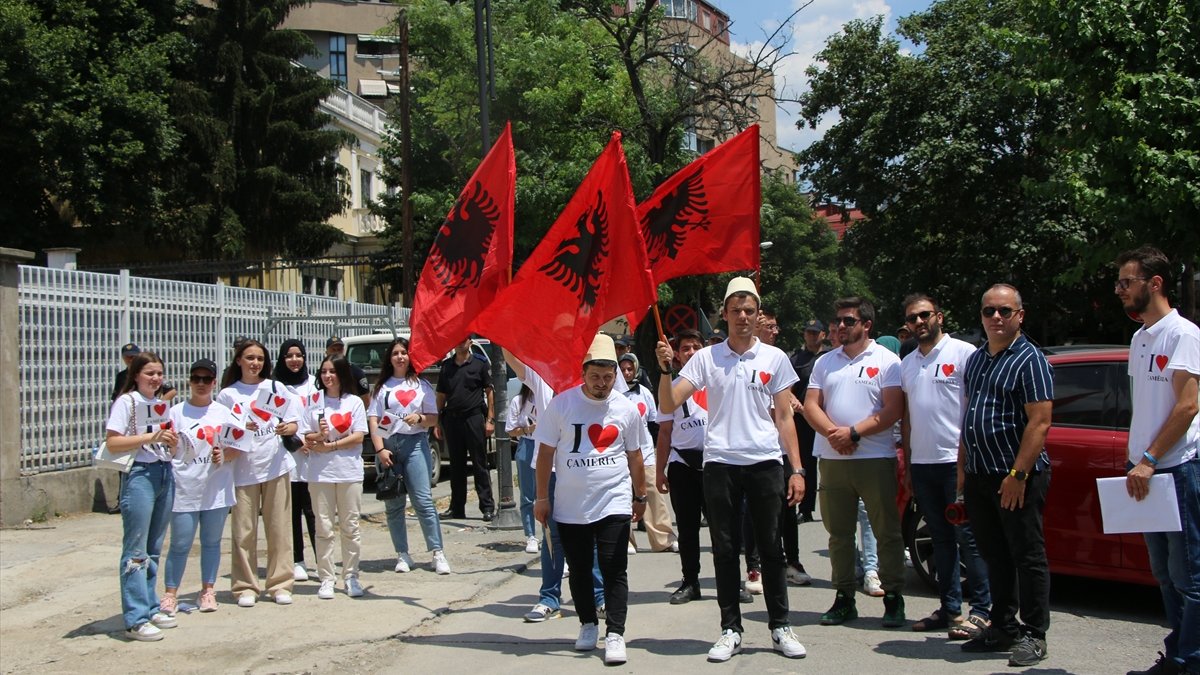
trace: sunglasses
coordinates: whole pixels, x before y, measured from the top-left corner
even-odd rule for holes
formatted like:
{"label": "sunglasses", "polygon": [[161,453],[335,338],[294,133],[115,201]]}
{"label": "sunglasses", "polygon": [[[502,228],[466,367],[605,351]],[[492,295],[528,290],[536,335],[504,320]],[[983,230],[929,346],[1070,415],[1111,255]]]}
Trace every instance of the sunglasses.
{"label": "sunglasses", "polygon": [[1149,279],[1145,277],[1129,277],[1127,278],[1118,278],[1114,284],[1114,290],[1119,291],[1123,291],[1128,290],[1134,281],[1145,281]]}
{"label": "sunglasses", "polygon": [[831,323],[834,325],[839,325],[847,327],[852,327],[859,323],[860,319],[852,316],[836,317]]}
{"label": "sunglasses", "polygon": [[212,384],[215,380],[215,376],[205,376],[191,375],[189,378],[190,383],[195,384]]}
{"label": "sunglasses", "polygon": [[1002,318],[1007,319],[1011,317],[1013,313],[1018,310],[1006,306],[998,307],[986,306],[982,308],[981,313],[985,318],[990,318],[999,313]]}
{"label": "sunglasses", "polygon": [[928,321],[935,312],[927,310],[907,315],[905,318],[906,323],[914,324],[917,320]]}

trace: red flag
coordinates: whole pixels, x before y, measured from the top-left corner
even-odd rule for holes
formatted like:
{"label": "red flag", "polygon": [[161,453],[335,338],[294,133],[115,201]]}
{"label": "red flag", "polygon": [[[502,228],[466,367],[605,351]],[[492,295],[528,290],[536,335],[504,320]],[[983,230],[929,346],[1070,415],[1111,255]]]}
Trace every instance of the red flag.
{"label": "red flag", "polygon": [[[738,135],[698,158],[665,181],[637,209],[640,226],[656,284],[681,276],[759,269],[760,251],[761,172],[759,162],[759,125],[753,125]],[[631,329],[639,323],[646,310],[642,309],[629,316]]]}
{"label": "red flag", "polygon": [[494,303],[471,325],[474,330],[508,349],[526,365],[536,370],[555,391],[562,391],[580,381],[582,359],[600,326],[609,319],[656,301],[656,288],[649,272],[645,245],[638,231],[633,195],[619,133],[614,131],[610,141],[564,209],[508,288],[501,292]]}
{"label": "red flag", "polygon": [[494,300],[497,294],[508,284],[512,260],[513,222],[516,170],[509,123],[473,174],[439,229],[420,277],[413,303],[410,358],[412,369],[419,371],[441,360],[449,350],[470,336],[469,322]]}

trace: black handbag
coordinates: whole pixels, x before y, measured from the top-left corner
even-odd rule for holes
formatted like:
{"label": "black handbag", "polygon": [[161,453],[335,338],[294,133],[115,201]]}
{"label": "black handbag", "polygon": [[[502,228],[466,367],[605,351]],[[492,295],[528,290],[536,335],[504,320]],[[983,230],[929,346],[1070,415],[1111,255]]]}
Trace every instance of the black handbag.
{"label": "black handbag", "polygon": [[386,469],[380,469],[377,473],[375,486],[377,499],[383,501],[397,499],[405,492],[402,481],[399,475],[389,467]]}
{"label": "black handbag", "polygon": [[[294,452],[304,447],[304,442],[297,434],[290,434],[292,435],[281,436],[281,440],[285,449],[289,452]],[[272,380],[272,393],[276,393],[276,385],[274,380]]]}

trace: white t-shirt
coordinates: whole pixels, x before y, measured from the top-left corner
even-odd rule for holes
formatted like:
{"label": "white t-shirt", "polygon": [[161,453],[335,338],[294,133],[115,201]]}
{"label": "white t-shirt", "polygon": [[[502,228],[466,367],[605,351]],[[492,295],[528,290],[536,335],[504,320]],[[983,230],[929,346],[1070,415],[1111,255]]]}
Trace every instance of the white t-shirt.
{"label": "white t-shirt", "polygon": [[427,433],[427,428],[419,425],[413,426],[404,422],[401,418],[415,412],[427,415],[437,414],[436,394],[431,385],[421,378],[409,379],[398,378],[393,376],[388,379],[372,399],[367,416],[376,418],[377,422],[390,417],[397,418],[389,433],[409,435]]}
{"label": "white t-shirt", "polygon": [[906,395],[910,427],[911,462],[915,464],[935,464],[956,462],[966,397],[962,379],[967,359],[976,349],[970,344],[944,334],[927,355],[922,355],[919,349],[913,351],[901,361],[901,384]]}
{"label": "white t-shirt", "polygon": [[686,379],[698,390],[706,390],[709,418],[704,449],[704,463],[715,462],[743,466],[769,461],[782,462],[782,449],[772,412],[774,395],[787,389],[799,379],[786,354],[780,349],[763,343],[756,338],[744,355],[733,352],[727,341],[699,350],[681,370],[680,376]]}
{"label": "white t-shirt", "polygon": [[[235,464],[235,485],[242,486],[261,484],[290,472],[295,465],[295,461],[283,445],[282,441],[275,431],[276,425],[299,421],[299,403],[284,387],[268,379],[253,385],[238,381],[220,391],[215,398],[216,402],[228,407],[239,420],[253,420],[258,427],[254,434],[253,448],[242,455]],[[274,393],[286,396],[289,400],[287,409],[282,419],[265,413],[266,419],[252,412],[250,404],[257,396],[259,390],[271,391],[274,384]]]}
{"label": "white t-shirt", "polygon": [[520,395],[513,397],[508,403],[505,419],[505,430],[510,434],[520,427],[526,427],[537,421],[537,409],[534,404],[534,396],[527,396],[523,403]]}
{"label": "white t-shirt", "polygon": [[[870,339],[863,352],[853,359],[848,358],[842,346],[819,357],[814,365],[808,388],[822,391],[824,412],[836,426],[851,426],[883,407],[883,389],[901,387],[901,370],[899,357]],[[892,426],[869,436],[863,434],[856,450],[849,455],[841,455],[832,448],[827,438],[817,433],[814,444],[814,455],[823,459],[842,460],[873,458],[896,458],[896,451]]]}
{"label": "white t-shirt", "polygon": [[[304,383],[297,385],[282,385],[298,400],[299,410],[301,414],[305,411],[311,402],[312,394],[316,392],[316,378],[310,374]],[[308,454],[302,451],[296,451],[291,454],[296,466],[289,473],[292,482],[305,482],[308,470]]]}
{"label": "white t-shirt", "polygon": [[[1131,378],[1133,414],[1128,439],[1129,460],[1135,464],[1141,461],[1144,453],[1158,434],[1176,403],[1176,398],[1172,384],[1173,372],[1181,370],[1193,374],[1200,374],[1200,328],[1182,317],[1174,309],[1152,326],[1139,329],[1132,338],[1127,372]],[[1200,442],[1200,416],[1195,416],[1184,434],[1159,461],[1157,468],[1170,468],[1194,459]]]}
{"label": "white t-shirt", "polygon": [[[173,512],[193,512],[232,507],[236,502],[234,479],[235,466],[242,458],[237,458],[217,464],[212,463],[211,451],[201,453],[185,464],[182,451],[173,463],[175,483],[175,493]],[[185,401],[170,410],[171,419],[180,436],[205,436],[201,444],[210,448],[220,436],[220,427],[227,424],[240,424],[231,411],[217,402],[204,407],[197,407]]]}
{"label": "white t-shirt", "polygon": [[[546,410],[551,400],[555,397],[555,393],[539,374],[526,365],[525,377],[520,381],[530,388],[533,393],[532,397],[535,408],[542,411]],[[531,455],[530,464],[536,468],[537,458],[541,445],[535,443],[535,448]]]}
{"label": "white t-shirt", "polygon": [[[113,402],[106,424],[106,429],[127,436],[135,436],[155,431],[149,428],[135,429],[130,434],[131,405],[148,405],[163,406],[162,414],[168,413],[169,403],[156,398],[146,398],[136,390],[121,395]],[[171,449],[165,445],[157,444],[144,444],[137,450],[134,461],[149,463],[164,461],[171,461],[172,455]]]}
{"label": "white t-shirt", "polygon": [[[651,419],[651,415],[656,415],[657,405],[652,394],[644,386],[638,385],[636,390],[630,387],[623,394],[636,408],[643,424],[647,426],[648,434],[648,423]],[[644,466],[653,467],[656,463],[656,453],[652,451],[643,454]]]}
{"label": "white t-shirt", "polygon": [[[331,443],[356,432],[366,433],[368,429],[365,410],[360,397],[345,393],[341,398],[324,397],[324,406],[307,411],[301,418],[299,435],[320,432],[318,416],[322,414],[328,427],[327,441]],[[358,443],[327,452],[310,452],[307,482],[324,483],[350,483],[362,481],[364,476],[364,467],[362,457],[362,444]]]}
{"label": "white t-shirt", "polygon": [[589,524],[611,515],[631,515],[633,498],[627,453],[641,450],[644,454],[652,451],[652,443],[645,425],[633,404],[614,389],[606,400],[598,401],[587,397],[580,387],[574,387],[555,397],[541,414],[534,438],[537,443],[555,447],[554,467],[556,471],[555,502],[552,516],[558,523]]}
{"label": "white t-shirt", "polygon": [[[668,461],[686,463],[677,453],[676,449],[704,451],[708,421],[708,411],[707,390],[696,391],[673,412],[669,414],[658,411],[656,420],[661,424],[672,423],[670,443],[671,449]],[[682,378],[677,378],[672,383],[673,387]]]}

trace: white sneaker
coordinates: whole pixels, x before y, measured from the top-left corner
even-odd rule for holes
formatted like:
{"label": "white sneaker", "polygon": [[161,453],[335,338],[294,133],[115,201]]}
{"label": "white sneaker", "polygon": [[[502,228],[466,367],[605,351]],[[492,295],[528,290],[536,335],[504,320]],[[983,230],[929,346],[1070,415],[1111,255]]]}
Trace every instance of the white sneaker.
{"label": "white sneaker", "polygon": [[677,540],[673,540],[670,547],[671,552],[675,553],[679,553],[679,544]]}
{"label": "white sneaker", "polygon": [[726,629],[708,652],[708,660],[715,662],[723,662],[729,660],[732,656],[741,652],[741,635],[731,629]]}
{"label": "white sneaker", "polygon": [[634,544],[630,543],[627,547],[627,555],[633,555],[637,554],[638,550]]}
{"label": "white sneaker", "polygon": [[526,538],[526,542],[525,553],[537,553],[540,551],[539,540],[535,537],[531,536]]}
{"label": "white sneaker", "polygon": [[616,634],[608,634],[605,639],[605,655],[604,660],[606,664],[624,664],[627,660],[625,643],[622,635]]}
{"label": "white sneaker", "polygon": [[317,598],[325,600],[329,600],[334,598],[334,594],[335,582],[331,579],[322,581],[317,593]]}
{"label": "white sneaker", "polygon": [[746,577],[745,588],[748,592],[754,595],[762,594],[764,589],[760,570],[749,570]]}
{"label": "white sneaker", "polygon": [[538,603],[529,612],[524,615],[524,621],[534,623],[543,622],[551,618],[557,618],[561,616],[561,612],[557,609],[553,609],[543,603]]}
{"label": "white sneaker", "polygon": [[353,598],[360,597],[364,595],[363,587],[356,576],[350,576],[345,581],[345,586],[347,595]]}
{"label": "white sneaker", "polygon": [[794,634],[791,628],[786,626],[772,629],[771,637],[774,649],[789,658],[803,658],[806,654],[806,650]]}
{"label": "white sneaker", "polygon": [[303,563],[296,563],[294,566],[293,575],[293,579],[298,582],[303,581],[309,581],[309,576]]}
{"label": "white sneaker", "polygon": [[130,629],[126,630],[126,635],[129,639],[137,641],[146,641],[146,642],[162,640],[164,636],[162,631],[151,623],[147,622]]}
{"label": "white sneaker", "polygon": [[445,556],[443,550],[437,550],[433,552],[433,564],[435,572],[440,575],[447,575],[451,573],[451,569]]}
{"label": "white sneaker", "polygon": [[868,571],[864,576],[863,586],[867,595],[874,597],[881,597],[885,595],[885,592],[882,588],[880,579],[876,571]]}
{"label": "white sneaker", "polygon": [[802,567],[797,564],[790,564],[786,566],[786,581],[791,584],[795,585],[804,586],[810,585],[812,581],[811,577]]}
{"label": "white sneaker", "polygon": [[176,618],[164,613],[158,612],[153,614],[150,621],[156,628],[163,629],[169,629],[178,626]]}
{"label": "white sneaker", "polygon": [[247,590],[240,593],[237,602],[239,607],[247,608],[255,606],[257,599],[257,593],[251,590]]}
{"label": "white sneaker", "polygon": [[570,572],[568,563],[564,559],[563,568],[563,574],[562,576],[564,579],[569,577]]}
{"label": "white sneaker", "polygon": [[275,603],[279,605],[289,605],[293,604],[293,598],[290,592],[281,590],[275,593],[274,598]]}
{"label": "white sneaker", "polygon": [[407,552],[402,552],[397,554],[397,561],[395,567],[395,572],[400,573],[405,573],[410,572],[413,562],[411,558]]}
{"label": "white sneaker", "polygon": [[579,634],[574,647],[576,651],[591,651],[596,648],[598,639],[598,624],[586,623],[581,625]]}
{"label": "white sneaker", "polygon": [[601,604],[596,605],[596,613],[598,621],[603,621],[607,619],[606,608],[605,604],[601,603]]}

